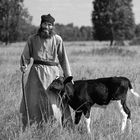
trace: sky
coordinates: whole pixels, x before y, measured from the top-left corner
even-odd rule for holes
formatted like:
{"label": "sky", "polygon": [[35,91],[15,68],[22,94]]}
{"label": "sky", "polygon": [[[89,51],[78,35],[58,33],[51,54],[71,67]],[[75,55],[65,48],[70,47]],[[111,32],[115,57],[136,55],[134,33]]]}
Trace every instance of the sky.
{"label": "sky", "polygon": [[[80,26],[79,27],[83,25],[86,26],[92,26],[91,17],[91,15],[93,8],[92,0],[24,0],[24,4],[25,8],[27,8],[31,16],[33,16],[32,24],[36,25],[36,26],[40,25],[41,15],[50,13],[54,18],[55,16],[56,23],[60,23],[65,25],[71,23],[72,23],[76,26]],[[132,5],[133,3],[133,11],[135,19],[136,24],[140,23],[140,0],[133,0]]]}

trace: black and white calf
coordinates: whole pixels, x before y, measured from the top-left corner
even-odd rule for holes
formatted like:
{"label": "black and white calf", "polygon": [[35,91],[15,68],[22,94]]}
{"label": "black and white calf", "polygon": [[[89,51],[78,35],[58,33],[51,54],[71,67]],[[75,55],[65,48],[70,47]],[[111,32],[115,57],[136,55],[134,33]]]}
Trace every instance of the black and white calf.
{"label": "black and white calf", "polygon": [[101,106],[107,105],[109,104],[111,100],[113,100],[117,101],[118,106],[121,113],[123,117],[122,122],[121,130],[124,131],[125,127],[126,127],[127,119],[131,122],[131,113],[129,109],[126,104],[126,102],[127,92],[129,88],[132,94],[133,93],[135,96],[140,97],[138,93],[134,92],[134,91],[131,84],[129,79],[125,77],[111,77],[95,79],[85,80],[79,80],[72,82],[72,77],[69,77],[66,79],[58,78],[52,82],[51,87],[58,90],[61,97],[65,97],[67,99],[68,103],[75,111],[75,124],[78,124],[81,118],[81,117],[83,113],[86,119],[87,127],[89,133],[91,132],[90,127],[90,113],[91,107],[95,104]]}

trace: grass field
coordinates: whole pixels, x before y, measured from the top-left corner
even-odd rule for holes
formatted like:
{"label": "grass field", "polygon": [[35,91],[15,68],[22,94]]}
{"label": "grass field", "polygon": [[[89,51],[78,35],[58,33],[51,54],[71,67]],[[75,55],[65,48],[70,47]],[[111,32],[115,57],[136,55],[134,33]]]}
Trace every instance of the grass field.
{"label": "grass field", "polygon": [[[128,92],[127,104],[131,111],[132,115],[132,130],[129,134],[127,130],[122,134],[120,131],[121,120],[121,116],[118,112],[114,104],[110,104],[107,109],[93,108],[91,114],[92,119],[91,124],[91,128],[92,134],[89,136],[86,129],[85,123],[83,118],[78,126],[76,126],[74,131],[70,130],[62,129],[61,130],[58,123],[50,124],[52,123],[44,124],[42,130],[37,130],[35,125],[31,126],[31,131],[28,130],[23,133],[21,130],[21,123],[19,119],[19,107],[22,96],[21,83],[21,73],[19,69],[19,59],[25,43],[17,43],[9,45],[6,47],[2,45],[0,47],[0,140],[94,140],[140,140],[140,101]],[[130,46],[111,48],[108,47],[108,42],[65,42],[66,48],[70,62],[73,75],[75,80],[84,78],[95,78],[113,76],[125,76],[129,78],[133,85],[135,90],[140,94],[140,46]],[[74,113],[72,110],[72,116]]]}

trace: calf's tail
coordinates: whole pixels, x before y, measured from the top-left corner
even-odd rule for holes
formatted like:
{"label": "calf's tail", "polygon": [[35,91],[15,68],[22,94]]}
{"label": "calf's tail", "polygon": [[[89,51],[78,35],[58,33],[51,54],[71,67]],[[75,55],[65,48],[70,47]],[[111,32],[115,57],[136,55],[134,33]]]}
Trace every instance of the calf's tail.
{"label": "calf's tail", "polygon": [[140,97],[140,95],[136,92],[134,90],[130,81],[129,82],[129,88],[132,94],[136,96],[136,97]]}

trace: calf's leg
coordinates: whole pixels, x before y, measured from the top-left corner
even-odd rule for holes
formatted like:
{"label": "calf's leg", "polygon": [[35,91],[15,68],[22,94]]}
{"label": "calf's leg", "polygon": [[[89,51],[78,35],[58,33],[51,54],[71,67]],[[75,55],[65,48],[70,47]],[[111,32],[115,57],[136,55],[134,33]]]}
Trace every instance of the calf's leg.
{"label": "calf's leg", "polygon": [[127,107],[125,99],[123,102],[122,100],[122,105],[124,110],[128,116],[127,117],[127,121],[129,125],[129,130],[131,133],[132,128],[131,117],[131,113],[129,108]]}
{"label": "calf's leg", "polygon": [[91,133],[90,124],[91,121],[90,116],[90,109],[86,109],[88,110],[84,111],[85,118],[86,120],[87,128],[89,135]]}
{"label": "calf's leg", "polygon": [[128,116],[126,117],[129,119],[131,119],[131,114],[130,110],[127,106],[126,103],[126,101],[121,101],[121,103],[125,112]]}
{"label": "calf's leg", "polygon": [[[126,126],[127,120],[128,115],[129,116],[126,112],[126,106],[124,104],[123,106],[124,102],[122,105],[122,101],[120,99],[118,102],[117,100],[117,105],[118,103],[119,110],[123,117],[122,122],[121,131],[123,132]],[[124,107],[125,106],[125,110]]]}
{"label": "calf's leg", "polygon": [[82,111],[80,112],[76,112],[75,115],[75,122],[73,123],[78,124],[80,120],[82,115]]}
{"label": "calf's leg", "polygon": [[86,118],[87,129],[89,134],[91,133],[90,124],[91,120],[90,117],[88,118]]}

